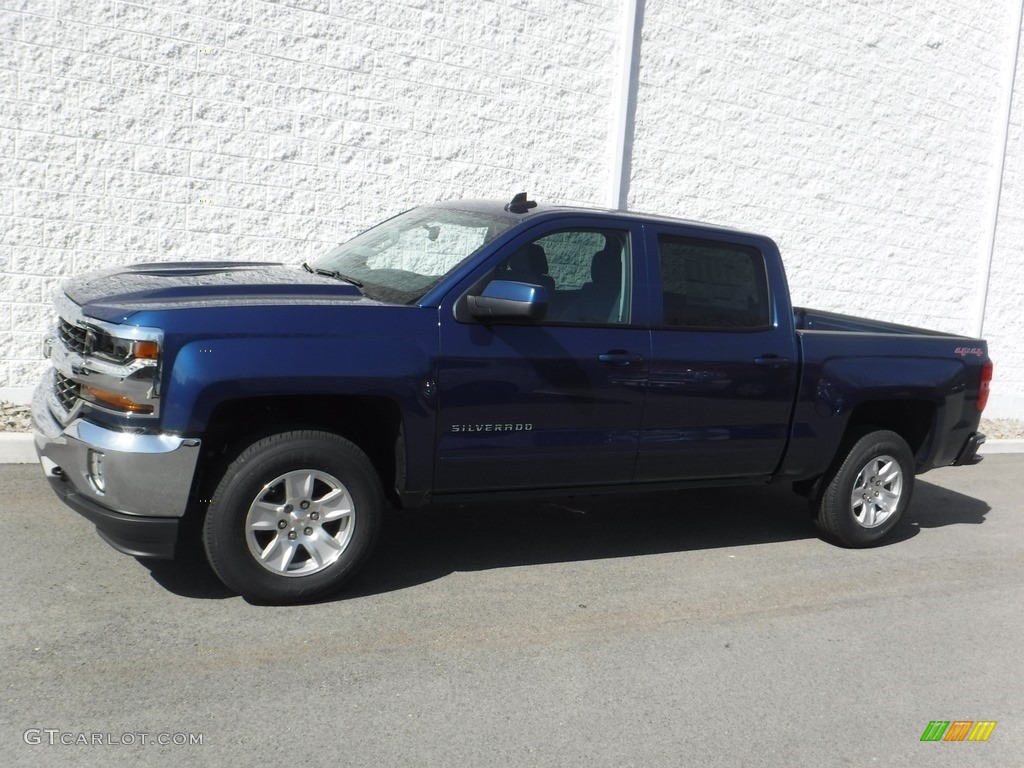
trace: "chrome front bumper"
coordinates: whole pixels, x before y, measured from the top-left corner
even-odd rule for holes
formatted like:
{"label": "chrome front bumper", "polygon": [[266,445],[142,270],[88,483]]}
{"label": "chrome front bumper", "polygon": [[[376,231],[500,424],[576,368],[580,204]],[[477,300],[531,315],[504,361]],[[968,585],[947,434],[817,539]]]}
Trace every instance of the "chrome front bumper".
{"label": "chrome front bumper", "polygon": [[[141,434],[111,430],[78,417],[63,427],[53,416],[46,401],[53,384],[48,375],[34,394],[32,407],[35,447],[44,471],[62,500],[96,524],[104,538],[121,551],[138,556],[169,557],[173,552],[173,535],[168,548],[165,538],[176,532],[178,519],[185,513],[199,456],[200,440],[164,434]],[[153,533],[142,535],[130,531]]]}

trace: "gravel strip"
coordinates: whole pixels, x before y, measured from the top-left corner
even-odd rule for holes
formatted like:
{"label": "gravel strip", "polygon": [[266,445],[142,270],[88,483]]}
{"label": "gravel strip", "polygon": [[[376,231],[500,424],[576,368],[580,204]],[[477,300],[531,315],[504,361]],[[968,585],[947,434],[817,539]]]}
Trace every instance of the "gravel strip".
{"label": "gravel strip", "polygon": [[5,401],[0,401],[0,432],[27,432],[31,431],[31,425],[30,408],[26,405],[19,405]]}
{"label": "gravel strip", "polygon": [[986,435],[988,439],[1024,439],[1024,421],[1015,419],[982,419],[980,427],[980,431]]}

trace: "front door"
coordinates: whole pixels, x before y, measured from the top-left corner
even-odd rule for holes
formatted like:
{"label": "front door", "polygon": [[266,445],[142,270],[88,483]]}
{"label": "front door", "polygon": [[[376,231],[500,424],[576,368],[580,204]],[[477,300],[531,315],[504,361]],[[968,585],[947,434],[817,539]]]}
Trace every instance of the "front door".
{"label": "front door", "polygon": [[564,221],[518,239],[489,263],[488,279],[512,280],[543,286],[550,299],[545,320],[518,323],[456,319],[450,307],[456,295],[441,308],[441,351],[438,378],[439,413],[435,475],[436,492],[589,486],[630,482],[635,468],[650,351],[650,331],[633,322],[643,271],[636,266],[643,250],[638,227],[588,218],[575,224]]}

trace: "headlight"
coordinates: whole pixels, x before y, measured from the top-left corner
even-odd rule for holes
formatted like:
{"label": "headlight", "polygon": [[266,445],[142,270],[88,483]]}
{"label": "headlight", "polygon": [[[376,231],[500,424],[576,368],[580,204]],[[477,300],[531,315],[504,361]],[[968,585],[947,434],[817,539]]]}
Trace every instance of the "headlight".
{"label": "headlight", "polygon": [[66,425],[76,414],[84,401],[89,407],[132,419],[152,419],[160,416],[162,358],[164,353],[164,332],[161,328],[114,323],[85,315],[80,306],[61,292],[55,301],[58,312],[57,326],[43,346],[56,370],[50,406]]}
{"label": "headlight", "polygon": [[79,378],[81,399],[106,411],[127,416],[157,416],[159,409],[159,386],[162,332],[157,329],[115,325],[90,320],[86,325],[86,349]]}
{"label": "headlight", "polygon": [[159,356],[159,345],[156,341],[148,340],[137,340],[118,337],[106,332],[90,328],[90,351],[97,356],[118,363],[125,363],[134,360],[157,360]]}

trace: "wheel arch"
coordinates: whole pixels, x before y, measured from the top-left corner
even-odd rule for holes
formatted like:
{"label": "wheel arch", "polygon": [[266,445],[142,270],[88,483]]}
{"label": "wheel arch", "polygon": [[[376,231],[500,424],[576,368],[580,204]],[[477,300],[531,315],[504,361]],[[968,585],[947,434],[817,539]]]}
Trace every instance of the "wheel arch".
{"label": "wheel arch", "polygon": [[209,497],[224,468],[251,443],[276,432],[298,429],[320,430],[337,434],[352,442],[366,454],[380,478],[383,493],[390,502],[397,503],[399,490],[405,486],[406,451],[402,413],[398,403],[386,396],[300,395],[238,398],[219,403],[212,411],[203,435],[203,453],[196,485],[199,502]]}
{"label": "wheel arch", "polygon": [[835,450],[828,463],[812,476],[793,482],[793,490],[799,494],[814,499],[820,491],[822,478],[842,462],[852,445],[862,436],[875,430],[888,430],[896,433],[906,442],[920,471],[924,458],[930,450],[937,417],[937,409],[935,403],[922,399],[880,399],[866,401],[858,404],[851,410],[835,446]]}
{"label": "wheel arch", "polygon": [[837,453],[841,453],[853,441],[866,432],[877,429],[888,430],[899,434],[907,444],[918,463],[928,450],[936,421],[937,409],[934,403],[923,399],[888,399],[884,400],[868,401],[858,404],[850,413]]}

